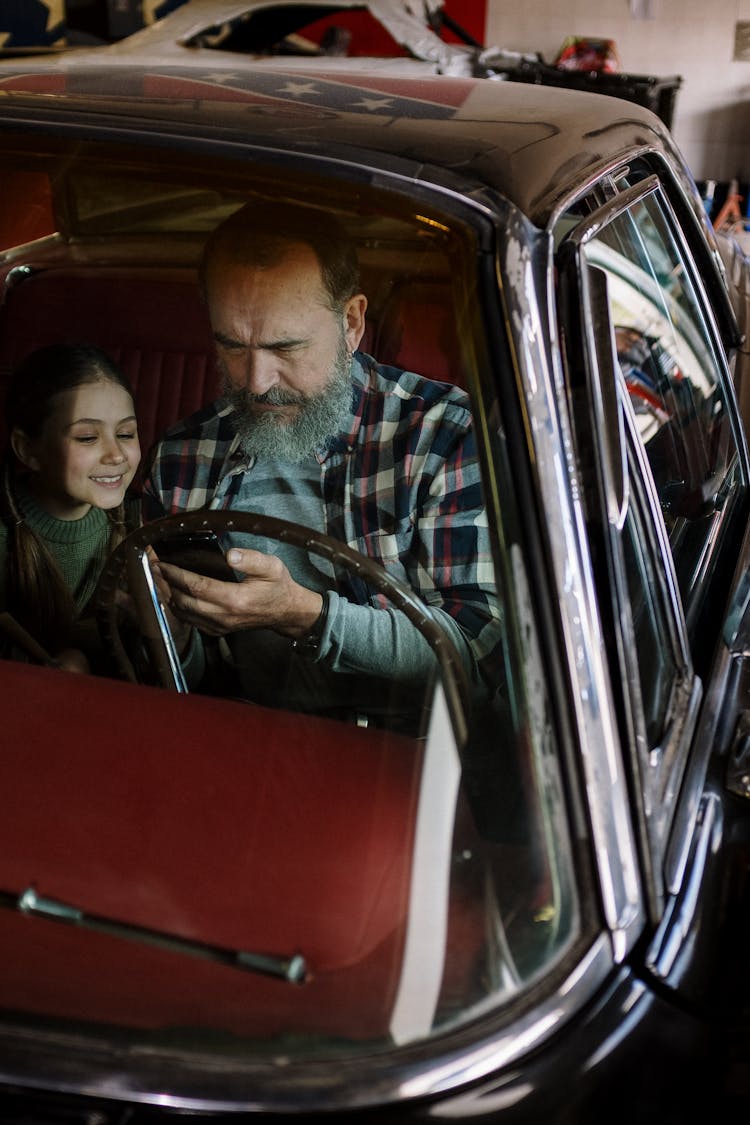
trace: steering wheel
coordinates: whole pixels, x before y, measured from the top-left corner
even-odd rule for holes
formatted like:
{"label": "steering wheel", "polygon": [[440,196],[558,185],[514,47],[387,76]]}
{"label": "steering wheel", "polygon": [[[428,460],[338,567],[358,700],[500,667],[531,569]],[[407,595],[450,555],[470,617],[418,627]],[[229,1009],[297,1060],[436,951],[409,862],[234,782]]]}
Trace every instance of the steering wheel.
{"label": "steering wheel", "polygon": [[150,587],[150,570],[144,557],[147,546],[153,546],[157,553],[159,542],[177,533],[212,532],[220,537],[229,532],[259,536],[285,543],[322,557],[362,579],[367,585],[388,598],[411,622],[427,640],[437,659],[449,712],[460,745],[466,740],[469,693],[467,678],[455,645],[437,623],[429,608],[409,589],[389,576],[381,566],[331,537],[296,523],[271,516],[232,510],[202,510],[160,518],[131,532],[110,555],[100,576],[97,593],[97,613],[102,633],[124,677],[132,682],[139,681],[122,640],[116,594],[127,574],[141,634],[146,638],[163,687],[175,689],[175,668],[165,645]]}

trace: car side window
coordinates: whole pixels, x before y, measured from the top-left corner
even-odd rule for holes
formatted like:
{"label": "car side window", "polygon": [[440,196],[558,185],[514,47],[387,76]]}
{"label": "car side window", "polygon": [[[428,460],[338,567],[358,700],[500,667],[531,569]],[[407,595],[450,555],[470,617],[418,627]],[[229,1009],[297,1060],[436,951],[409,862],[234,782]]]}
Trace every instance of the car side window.
{"label": "car side window", "polygon": [[641,500],[633,490],[622,537],[623,558],[627,592],[631,615],[635,653],[637,657],[636,668],[648,747],[656,747],[665,728],[674,685],[679,671],[673,647],[670,642],[670,630],[663,599],[659,595],[659,579],[654,554],[648,549],[647,525]]}
{"label": "car side window", "polygon": [[673,232],[663,198],[654,190],[617,215],[583,246],[583,258],[606,272],[610,314],[618,360],[653,475],[668,534],[680,591],[687,610],[709,560],[716,518],[725,490],[730,487],[737,451],[728,409],[722,363],[690,265]]}
{"label": "car side window", "polygon": [[658,502],[638,430],[638,420],[623,382],[622,393],[627,445],[627,507],[621,533],[612,535],[615,569],[621,572],[619,599],[615,609],[620,621],[624,643],[621,656],[630,732],[629,742],[632,765],[645,797],[637,812],[645,848],[650,858],[650,901],[659,909],[663,901],[666,857],[677,793],[685,768],[702,684],[693,671],[670,561],[670,551],[664,527],[658,520]]}
{"label": "car side window", "polygon": [[656,912],[662,904],[667,880],[667,858],[677,793],[686,768],[701,692],[694,629],[723,544],[723,519],[744,482],[744,463],[734,426],[729,376],[707,300],[669,204],[654,176],[600,202],[606,193],[593,197],[590,212],[581,207],[563,219],[557,232],[563,326],[571,387],[571,406],[587,492],[592,538],[602,546],[600,572],[604,588],[611,589],[612,636],[619,638],[610,655],[613,678],[622,694],[624,739],[642,800],[636,811],[644,856],[650,861],[649,902]]}

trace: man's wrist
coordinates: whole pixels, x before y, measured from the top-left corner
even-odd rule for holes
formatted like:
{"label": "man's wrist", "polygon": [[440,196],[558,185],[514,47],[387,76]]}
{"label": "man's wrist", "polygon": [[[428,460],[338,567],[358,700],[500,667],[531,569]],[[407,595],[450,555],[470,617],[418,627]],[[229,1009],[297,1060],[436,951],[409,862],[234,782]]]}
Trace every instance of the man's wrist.
{"label": "man's wrist", "polygon": [[316,657],[319,653],[327,621],[329,601],[324,595],[319,614],[307,631],[300,636],[293,638],[292,645],[294,650],[308,657]]}

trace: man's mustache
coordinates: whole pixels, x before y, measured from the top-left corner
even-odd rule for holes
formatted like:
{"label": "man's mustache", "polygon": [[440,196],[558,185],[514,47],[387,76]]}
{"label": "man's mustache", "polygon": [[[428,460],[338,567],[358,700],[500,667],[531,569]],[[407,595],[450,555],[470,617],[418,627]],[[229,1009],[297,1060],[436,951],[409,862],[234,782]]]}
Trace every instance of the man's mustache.
{"label": "man's mustache", "polygon": [[271,387],[264,393],[254,393],[244,390],[232,392],[231,396],[236,406],[243,407],[249,407],[255,404],[278,406],[298,405],[303,406],[309,401],[305,395],[277,387]]}

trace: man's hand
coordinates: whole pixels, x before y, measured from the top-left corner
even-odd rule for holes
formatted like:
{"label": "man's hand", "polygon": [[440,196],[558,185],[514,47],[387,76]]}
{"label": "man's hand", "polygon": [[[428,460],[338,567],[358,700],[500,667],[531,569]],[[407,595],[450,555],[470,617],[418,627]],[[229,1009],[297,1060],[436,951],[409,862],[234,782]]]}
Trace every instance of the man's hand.
{"label": "man's hand", "polygon": [[323,602],[321,595],[297,583],[279,558],[255,550],[232,548],[227,553],[227,560],[232,568],[244,576],[240,582],[226,582],[206,577],[166,563],[159,563],[159,568],[170,589],[169,607],[180,620],[197,627],[207,634],[218,636],[244,629],[269,628],[291,638],[299,638],[309,633],[321,613]]}

